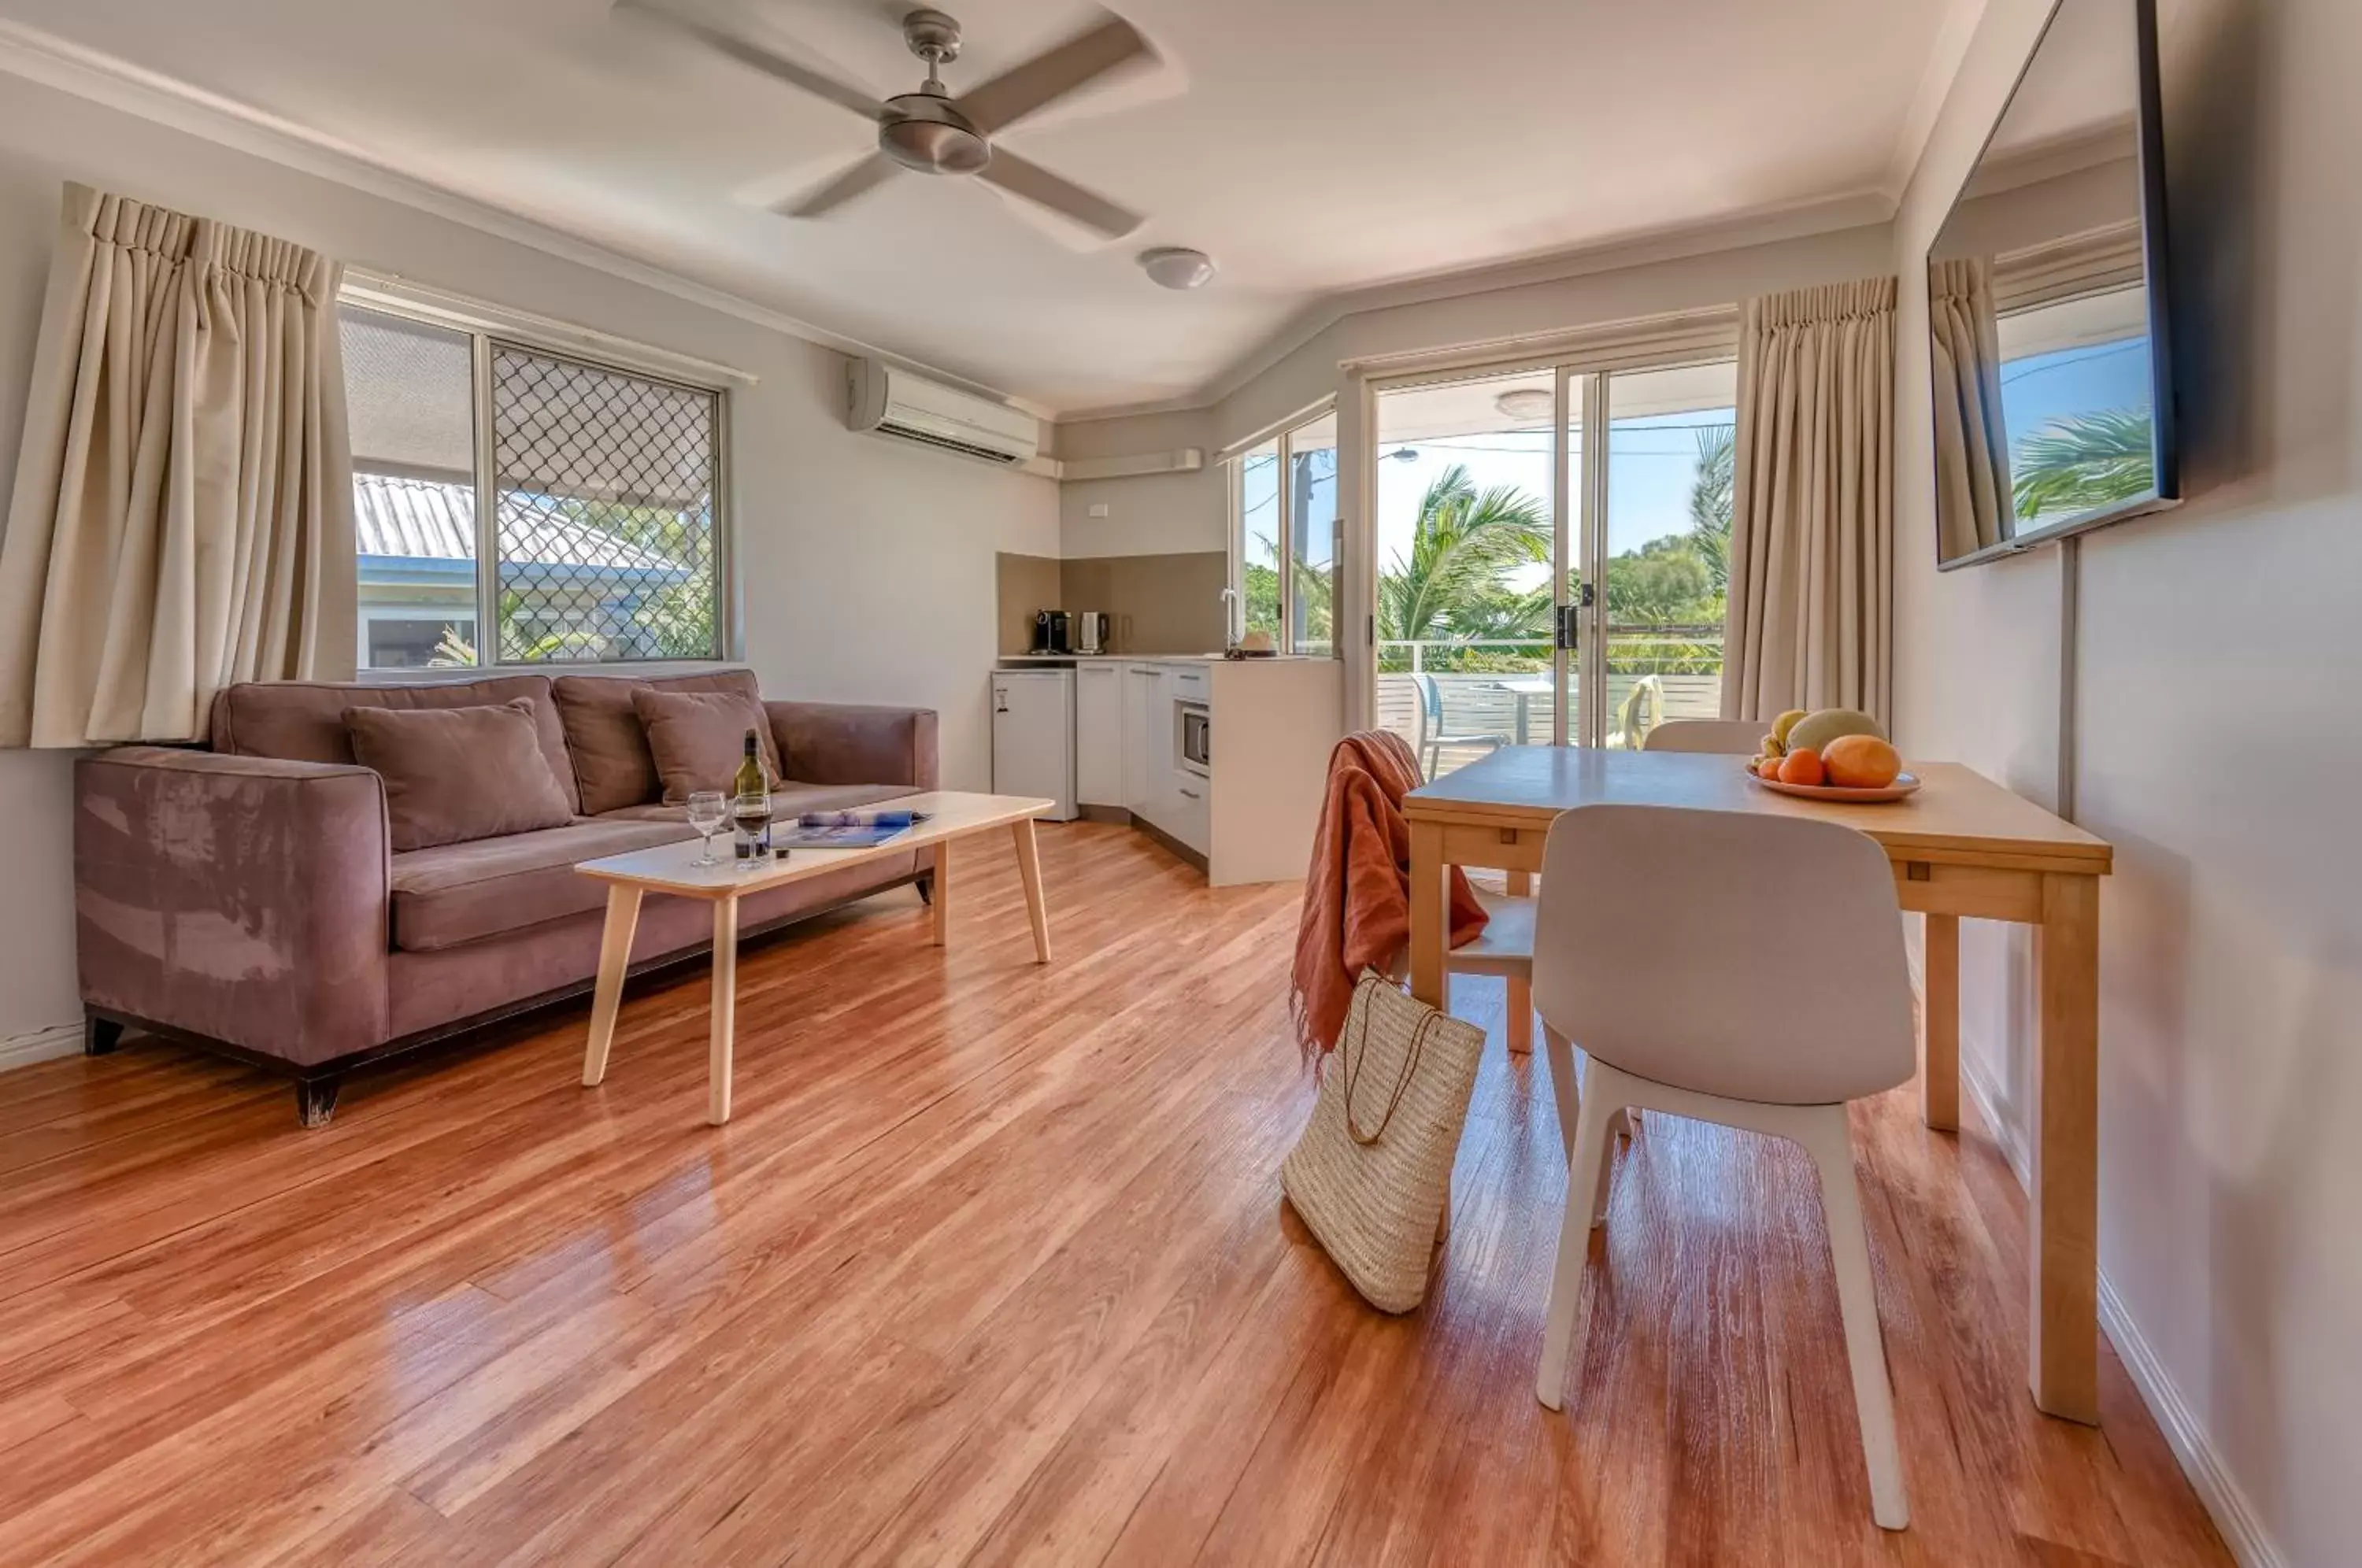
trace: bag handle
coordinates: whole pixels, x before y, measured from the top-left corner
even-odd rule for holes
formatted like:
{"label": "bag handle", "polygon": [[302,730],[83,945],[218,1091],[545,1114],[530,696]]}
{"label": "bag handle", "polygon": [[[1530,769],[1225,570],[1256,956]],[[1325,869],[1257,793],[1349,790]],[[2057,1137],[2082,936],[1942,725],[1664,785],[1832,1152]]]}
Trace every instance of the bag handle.
{"label": "bag handle", "polygon": [[1344,1110],[1348,1134],[1358,1146],[1372,1146],[1384,1135],[1420,1064],[1429,1028],[1443,1015],[1436,1009],[1426,1008],[1377,1126],[1365,1133],[1355,1121],[1352,1099],[1361,1074],[1360,1059],[1366,1056],[1369,996],[1386,982],[1374,973],[1365,973],[1355,992],[1356,1015],[1349,1020],[1346,1037],[1349,1042],[1358,1036],[1363,1049],[1358,1053],[1345,1052]]}

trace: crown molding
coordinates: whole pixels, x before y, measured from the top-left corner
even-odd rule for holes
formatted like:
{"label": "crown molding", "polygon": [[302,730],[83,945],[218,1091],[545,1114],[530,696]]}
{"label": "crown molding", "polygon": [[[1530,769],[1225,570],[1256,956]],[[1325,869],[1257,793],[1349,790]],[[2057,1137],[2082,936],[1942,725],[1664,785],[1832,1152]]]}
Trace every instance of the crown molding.
{"label": "crown molding", "polygon": [[[0,18],[0,72],[270,162],[414,209],[760,327],[848,355],[880,359],[1047,420],[1054,416],[1045,409],[966,377],[828,328],[410,172],[351,143],[277,115],[6,18]],[[370,259],[347,258],[354,266],[391,275],[402,272]]]}

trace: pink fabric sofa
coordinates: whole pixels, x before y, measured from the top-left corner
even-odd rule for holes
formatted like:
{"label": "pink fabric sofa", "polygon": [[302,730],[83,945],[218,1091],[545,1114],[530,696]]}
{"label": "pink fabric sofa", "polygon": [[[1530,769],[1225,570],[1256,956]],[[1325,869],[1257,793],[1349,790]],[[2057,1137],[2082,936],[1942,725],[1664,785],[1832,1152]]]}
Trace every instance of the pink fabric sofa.
{"label": "pink fabric sofa", "polygon": [[[346,1071],[588,991],[596,973],[604,887],[570,870],[579,860],[695,837],[677,806],[665,806],[624,677],[520,674],[419,686],[255,683],[226,689],[214,704],[211,751],[132,745],[87,757],[77,766],[74,827],[79,974],[90,1054],[108,1052],[127,1024],[291,1075],[304,1124],[326,1122]],[[354,761],[341,715],[350,706],[445,707],[518,700],[532,703],[544,757],[576,814],[565,826],[394,853],[381,778]],[[786,780],[775,799],[780,813],[861,805],[937,785],[936,715],[926,710],[765,701]],[[741,933],[757,933],[907,882],[926,897],[933,861],[922,851],[756,895],[743,903]],[[635,974],[696,955],[710,945],[710,911],[694,900],[652,898],[644,906],[633,951]],[[644,682],[670,689],[756,690],[751,672],[734,670]]]}

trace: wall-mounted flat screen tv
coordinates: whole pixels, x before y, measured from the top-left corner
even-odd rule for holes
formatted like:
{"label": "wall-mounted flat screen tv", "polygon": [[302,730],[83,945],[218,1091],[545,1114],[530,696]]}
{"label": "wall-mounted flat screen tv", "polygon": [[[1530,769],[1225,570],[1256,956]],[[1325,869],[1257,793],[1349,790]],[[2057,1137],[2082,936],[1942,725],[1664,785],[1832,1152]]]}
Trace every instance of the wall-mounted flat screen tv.
{"label": "wall-mounted flat screen tv", "polygon": [[1983,561],[2173,504],[2180,492],[2165,301],[2165,207],[2154,0],[2059,0],[2014,92],[1928,253],[1937,556],[1944,568]]}

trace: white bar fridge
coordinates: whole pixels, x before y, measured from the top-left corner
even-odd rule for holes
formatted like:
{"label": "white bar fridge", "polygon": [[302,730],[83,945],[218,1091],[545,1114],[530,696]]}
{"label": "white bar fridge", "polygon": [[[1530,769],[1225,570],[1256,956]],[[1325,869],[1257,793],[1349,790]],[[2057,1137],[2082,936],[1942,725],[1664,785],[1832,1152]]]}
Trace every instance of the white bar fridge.
{"label": "white bar fridge", "polygon": [[1075,677],[1072,668],[995,671],[991,677],[993,791],[998,794],[1054,799],[1058,804],[1052,820],[1073,820],[1077,814],[1075,745]]}

